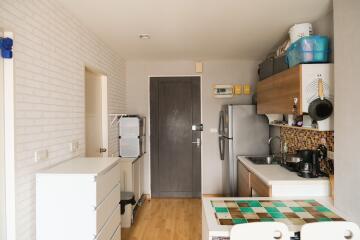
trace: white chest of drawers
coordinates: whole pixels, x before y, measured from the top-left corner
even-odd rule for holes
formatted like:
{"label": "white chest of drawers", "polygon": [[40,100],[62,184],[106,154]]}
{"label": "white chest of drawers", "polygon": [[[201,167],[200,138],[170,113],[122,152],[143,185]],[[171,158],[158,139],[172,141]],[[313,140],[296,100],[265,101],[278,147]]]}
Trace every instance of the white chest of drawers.
{"label": "white chest of drawers", "polygon": [[120,199],[120,171],[119,158],[79,158],[67,161],[36,175],[36,240],[121,240],[121,218],[119,205]]}

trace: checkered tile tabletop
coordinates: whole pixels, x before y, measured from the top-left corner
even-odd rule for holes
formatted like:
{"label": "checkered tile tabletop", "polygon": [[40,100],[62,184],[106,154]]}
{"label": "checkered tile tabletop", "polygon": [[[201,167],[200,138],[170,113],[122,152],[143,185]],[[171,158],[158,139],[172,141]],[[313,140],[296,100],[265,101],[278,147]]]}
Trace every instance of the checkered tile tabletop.
{"label": "checkered tile tabletop", "polygon": [[306,223],[325,221],[346,221],[329,209],[314,200],[293,200],[289,201],[279,200],[241,200],[237,201],[229,200],[212,200],[211,203],[214,210],[216,219],[220,225],[231,225],[244,223],[273,221],[282,222],[288,225],[300,226]]}

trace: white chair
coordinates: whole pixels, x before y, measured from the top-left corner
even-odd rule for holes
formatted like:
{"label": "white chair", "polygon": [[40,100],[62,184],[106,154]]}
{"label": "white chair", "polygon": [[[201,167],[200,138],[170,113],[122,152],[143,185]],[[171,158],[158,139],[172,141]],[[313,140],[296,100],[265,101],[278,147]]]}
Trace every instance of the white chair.
{"label": "white chair", "polygon": [[250,223],[238,224],[232,227],[230,234],[230,240],[286,240],[290,240],[290,234],[288,228],[285,223],[277,222],[253,222],[255,223]]}
{"label": "white chair", "polygon": [[316,223],[309,223],[302,226],[301,231],[301,240],[317,240],[321,239],[332,240],[360,240],[360,230],[358,226],[354,223],[350,222],[318,222]]}

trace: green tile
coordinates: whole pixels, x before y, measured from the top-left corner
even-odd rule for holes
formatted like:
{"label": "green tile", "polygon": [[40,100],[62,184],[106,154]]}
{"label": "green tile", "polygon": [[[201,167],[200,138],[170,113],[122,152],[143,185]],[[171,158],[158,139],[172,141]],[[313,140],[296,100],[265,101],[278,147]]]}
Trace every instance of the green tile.
{"label": "green tile", "polygon": [[215,207],[215,211],[218,213],[225,213],[229,212],[227,208],[225,207]]}
{"label": "green tile", "polygon": [[260,218],[260,222],[272,222],[275,221],[271,218]]}
{"label": "green tile", "polygon": [[323,206],[315,206],[315,209],[320,212],[330,212],[332,211],[327,208]]}
{"label": "green tile", "polygon": [[329,218],[318,218],[317,221],[321,222],[328,221],[333,221]]}
{"label": "green tile", "polygon": [[287,207],[285,206],[287,205],[282,202],[273,202],[273,205],[277,207]]}
{"label": "green tile", "polygon": [[268,211],[267,212],[271,213],[272,212],[279,212],[279,210],[275,207],[266,207],[264,208]]}
{"label": "green tile", "polygon": [[234,218],[236,219],[232,219],[232,220],[234,224],[238,224],[247,223],[247,220],[244,218]]}
{"label": "green tile", "polygon": [[254,213],[254,210],[252,208],[248,207],[240,207],[240,211],[244,213]]}
{"label": "green tile", "polygon": [[315,200],[311,199],[309,200],[304,200],[304,202],[308,203],[312,203],[317,202]]}
{"label": "green tile", "polygon": [[306,212],[304,208],[300,207],[290,207],[290,210],[291,208],[293,212]]}
{"label": "green tile", "polygon": [[249,201],[249,206],[252,207],[261,207],[261,205],[259,201]]}
{"label": "green tile", "polygon": [[275,219],[285,218],[287,217],[283,214],[279,212],[269,212],[270,215]]}

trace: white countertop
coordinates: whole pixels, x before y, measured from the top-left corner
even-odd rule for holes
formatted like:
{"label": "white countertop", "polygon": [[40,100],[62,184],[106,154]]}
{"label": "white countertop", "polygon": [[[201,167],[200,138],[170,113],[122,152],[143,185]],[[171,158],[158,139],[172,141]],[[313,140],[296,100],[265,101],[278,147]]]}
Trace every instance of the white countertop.
{"label": "white countertop", "polygon": [[329,180],[327,177],[311,178],[306,178],[300,177],[295,173],[290,171],[285,168],[278,165],[263,165],[255,164],[250,161],[245,157],[241,156],[237,156],[238,160],[246,166],[249,170],[255,174],[265,183],[269,186],[277,185],[282,184],[303,184],[307,185],[320,184],[329,184]]}
{"label": "white countertop", "polygon": [[75,158],[58,164],[46,170],[45,169],[37,174],[84,174],[99,175],[111,167],[118,162],[122,158],[116,157],[94,158],[80,157],[82,158]]}

